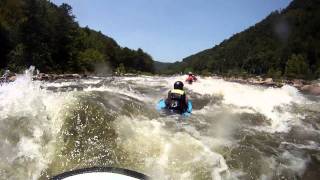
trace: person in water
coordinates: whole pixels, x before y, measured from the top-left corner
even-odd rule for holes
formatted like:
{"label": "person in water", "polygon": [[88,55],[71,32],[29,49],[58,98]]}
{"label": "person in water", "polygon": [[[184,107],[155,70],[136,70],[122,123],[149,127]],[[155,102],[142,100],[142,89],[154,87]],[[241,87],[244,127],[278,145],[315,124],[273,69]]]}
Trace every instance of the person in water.
{"label": "person in water", "polygon": [[182,113],[181,114],[187,111],[188,107],[188,100],[185,92],[183,89],[184,84],[180,81],[176,81],[174,84],[174,89],[169,91],[168,93],[168,97],[165,102],[166,103],[166,107],[170,110],[172,110],[178,113]]}
{"label": "person in water", "polygon": [[196,81],[197,79],[195,75],[191,72],[190,73],[189,71],[188,76],[186,80],[186,82],[187,82],[191,83]]}

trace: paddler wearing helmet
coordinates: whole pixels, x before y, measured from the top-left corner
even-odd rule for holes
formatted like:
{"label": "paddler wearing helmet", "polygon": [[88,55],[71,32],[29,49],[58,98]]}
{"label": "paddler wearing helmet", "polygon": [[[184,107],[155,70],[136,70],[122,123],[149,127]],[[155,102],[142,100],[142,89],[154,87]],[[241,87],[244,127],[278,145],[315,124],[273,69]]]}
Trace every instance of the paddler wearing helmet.
{"label": "paddler wearing helmet", "polygon": [[168,97],[165,101],[166,107],[169,109],[181,114],[187,111],[188,107],[188,100],[186,94],[186,93],[183,89],[184,84],[180,81],[176,81],[174,84],[174,89],[169,91],[168,93]]}

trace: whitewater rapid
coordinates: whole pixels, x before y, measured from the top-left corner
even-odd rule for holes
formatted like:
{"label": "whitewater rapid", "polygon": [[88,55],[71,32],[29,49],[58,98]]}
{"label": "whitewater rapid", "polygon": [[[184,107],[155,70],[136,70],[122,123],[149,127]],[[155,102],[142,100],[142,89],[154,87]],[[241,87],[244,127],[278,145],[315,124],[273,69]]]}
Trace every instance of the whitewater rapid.
{"label": "whitewater rapid", "polygon": [[113,166],[136,170],[156,179],[273,179],[281,178],[298,179],[318,176],[314,169],[319,169],[320,145],[319,98],[301,94],[295,87],[269,88],[235,83],[212,77],[201,78],[191,85],[185,83],[185,88],[194,105],[194,109],[190,118],[183,118],[177,115],[166,116],[154,109],[158,100],[165,97],[175,81],[184,80],[184,76],[163,77],[157,76],[113,77],[92,77],[76,80],[61,80],[53,82],[32,81],[31,70],[18,76],[16,82],[0,85],[0,150],[0,179],[45,179],[68,170],[92,166]]}

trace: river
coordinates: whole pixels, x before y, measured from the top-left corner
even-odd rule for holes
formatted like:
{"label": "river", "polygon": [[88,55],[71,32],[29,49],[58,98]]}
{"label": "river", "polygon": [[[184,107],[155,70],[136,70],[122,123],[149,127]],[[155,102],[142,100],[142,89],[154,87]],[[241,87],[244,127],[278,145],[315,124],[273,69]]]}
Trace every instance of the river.
{"label": "river", "polygon": [[19,180],[32,179],[46,179],[65,171],[94,166],[111,166],[125,168],[141,172],[155,179],[215,179],[259,179],[263,180],[274,179],[318,179],[320,175],[320,97],[303,94],[293,87],[271,88],[234,83],[211,77],[201,78],[194,84],[185,86],[188,96],[192,100],[194,108],[191,117],[186,118],[178,115],[168,116],[154,109],[158,100],[165,97],[168,91],[176,80],[184,80],[184,76],[165,77],[151,76],[119,77],[92,77],[76,80],[60,80],[53,82],[32,81],[31,70],[26,73],[18,76],[17,80],[8,84],[1,84],[0,90],[0,179]]}

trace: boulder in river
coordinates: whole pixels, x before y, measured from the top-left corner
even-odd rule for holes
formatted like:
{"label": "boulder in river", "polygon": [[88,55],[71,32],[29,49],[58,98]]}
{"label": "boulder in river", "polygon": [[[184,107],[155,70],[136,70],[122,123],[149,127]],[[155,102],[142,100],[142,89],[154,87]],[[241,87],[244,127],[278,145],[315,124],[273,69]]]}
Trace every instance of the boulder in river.
{"label": "boulder in river", "polygon": [[16,80],[16,76],[15,75],[13,76],[8,77],[8,81],[11,82],[15,81]]}
{"label": "boulder in river", "polygon": [[264,84],[268,86],[274,86],[275,84],[275,83],[272,78],[267,78],[264,80]]}
{"label": "boulder in river", "polygon": [[314,84],[310,85],[306,85],[302,86],[300,90],[304,92],[305,92],[315,95],[320,95],[320,86],[317,84]]}
{"label": "boulder in river", "polygon": [[306,83],[304,80],[300,79],[295,79],[291,81],[290,80],[289,84],[299,89],[301,89]]}

